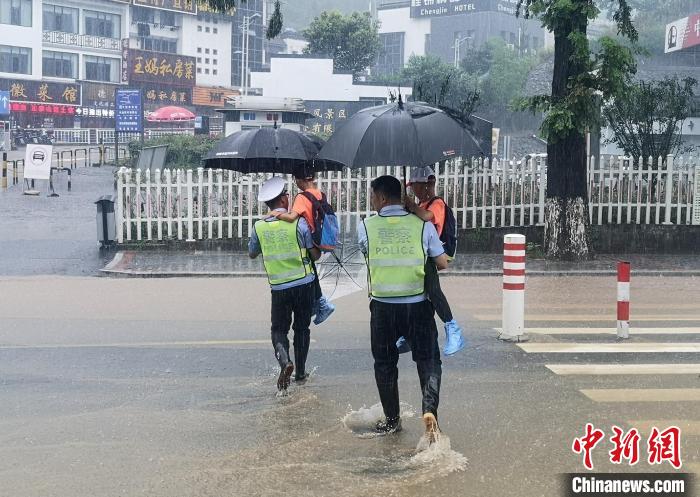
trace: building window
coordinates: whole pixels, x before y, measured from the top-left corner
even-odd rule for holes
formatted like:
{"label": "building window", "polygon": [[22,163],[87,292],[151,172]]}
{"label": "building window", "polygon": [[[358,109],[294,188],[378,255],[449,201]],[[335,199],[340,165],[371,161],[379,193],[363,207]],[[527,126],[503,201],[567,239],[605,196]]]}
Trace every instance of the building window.
{"label": "building window", "polygon": [[253,112],[244,112],[243,115],[243,120],[246,121],[254,121],[256,118],[256,114]]}
{"label": "building window", "polygon": [[201,63],[202,62],[202,58],[201,57],[197,57],[197,63]]}
{"label": "building window", "polygon": [[208,48],[205,49],[205,54],[209,54],[210,53],[210,49]]}
{"label": "building window", "polygon": [[405,33],[401,32],[395,33],[386,33],[380,34],[380,39],[382,46],[377,60],[376,69],[377,73],[387,75],[398,73],[403,67],[404,55],[404,39]]}
{"label": "building window", "polygon": [[213,34],[217,34],[218,32],[218,28],[213,28]]}
{"label": "building window", "polygon": [[172,39],[167,38],[145,37],[140,37],[139,39],[141,42],[140,46],[145,50],[177,54],[177,41]]}
{"label": "building window", "polygon": [[205,70],[205,74],[209,74],[210,72],[210,71],[207,67]]}
{"label": "building window", "polygon": [[120,65],[121,61],[118,59],[84,55],[85,67],[85,79],[87,80],[109,82],[118,82]]}
{"label": "building window", "polygon": [[160,23],[161,25],[170,26],[176,26],[176,20],[175,22],[176,17],[174,12],[165,11],[161,10],[160,13]]}
{"label": "building window", "polygon": [[199,74],[203,73],[202,72],[201,68],[199,67],[197,67],[197,71],[195,71]]}
{"label": "building window", "polygon": [[206,33],[210,33],[210,27],[206,26],[208,27],[205,27],[205,31]]}
{"label": "building window", "polygon": [[121,38],[121,18],[119,15],[101,12],[85,10],[84,12],[85,20],[85,34],[102,37],[113,38]]}
{"label": "building window", "polygon": [[57,31],[69,33],[78,33],[78,9],[48,4],[43,4],[43,31]]}
{"label": "building window", "polygon": [[197,48],[197,53],[202,53],[202,48],[200,47]]}
{"label": "building window", "polygon": [[133,21],[138,22],[146,23],[155,24],[155,10],[153,9],[136,6],[132,6]]}
{"label": "building window", "polygon": [[31,48],[16,47],[0,45],[0,72],[20,74],[31,74]]}
{"label": "building window", "polygon": [[218,24],[218,20],[217,19],[213,19],[213,24]]}
{"label": "building window", "polygon": [[32,26],[32,0],[0,0],[0,24],[7,24],[30,27]]}
{"label": "building window", "polygon": [[217,75],[218,73],[219,72],[215,69],[213,69],[212,72],[213,75]]}
{"label": "building window", "polygon": [[42,66],[43,76],[78,79],[78,54],[57,52],[44,50],[42,56]]}
{"label": "building window", "polygon": [[267,113],[267,117],[266,115],[268,121],[279,121],[279,114],[277,113]]}
{"label": "building window", "polygon": [[200,32],[202,32],[202,26],[200,25],[197,26],[197,31]]}
{"label": "building window", "polygon": [[205,63],[208,64],[210,63],[210,59],[209,58],[205,58]]}
{"label": "building window", "polygon": [[217,55],[218,54],[218,50],[217,49],[213,49],[212,51],[213,55]]}
{"label": "building window", "polygon": [[213,65],[217,65],[217,59],[213,59]]}

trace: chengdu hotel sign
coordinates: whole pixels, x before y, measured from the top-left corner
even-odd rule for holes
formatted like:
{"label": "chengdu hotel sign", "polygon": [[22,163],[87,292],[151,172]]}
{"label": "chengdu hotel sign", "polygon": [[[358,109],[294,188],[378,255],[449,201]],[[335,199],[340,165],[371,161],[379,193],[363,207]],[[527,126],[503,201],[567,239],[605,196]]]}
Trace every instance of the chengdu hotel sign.
{"label": "chengdu hotel sign", "polygon": [[410,14],[412,18],[435,17],[466,14],[481,12],[500,12],[514,15],[516,12],[518,0],[411,0],[411,9]]}

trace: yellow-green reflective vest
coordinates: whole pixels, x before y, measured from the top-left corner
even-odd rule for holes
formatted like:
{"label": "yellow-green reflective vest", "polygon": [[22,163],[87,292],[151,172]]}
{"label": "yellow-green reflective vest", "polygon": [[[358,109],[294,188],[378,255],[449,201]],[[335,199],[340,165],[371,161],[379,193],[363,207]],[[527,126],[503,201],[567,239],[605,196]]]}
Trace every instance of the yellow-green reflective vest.
{"label": "yellow-green reflective vest", "polygon": [[403,216],[374,216],[364,220],[368,242],[368,251],[367,255],[370,286],[370,292],[373,297],[383,298],[416,296],[424,293],[425,264],[426,260],[422,241],[425,222],[411,213]]}
{"label": "yellow-green reflective vest", "polygon": [[312,270],[309,261],[308,251],[299,244],[297,230],[299,220],[297,219],[294,223],[290,223],[278,220],[270,221],[261,220],[255,223],[254,228],[260,243],[264,266],[268,276],[269,284],[276,285],[291,282],[306,277]]}

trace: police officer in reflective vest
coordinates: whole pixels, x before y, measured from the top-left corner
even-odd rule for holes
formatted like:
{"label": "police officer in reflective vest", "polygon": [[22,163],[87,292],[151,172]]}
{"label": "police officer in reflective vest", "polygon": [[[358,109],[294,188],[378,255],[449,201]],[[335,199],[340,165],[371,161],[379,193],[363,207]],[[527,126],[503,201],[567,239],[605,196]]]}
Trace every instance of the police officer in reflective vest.
{"label": "police officer in reflective vest", "polygon": [[[320,251],[314,247],[310,228],[302,217],[291,223],[280,221],[271,216],[256,222],[249,243],[249,257],[254,258],[261,254],[271,289],[271,339],[280,368],[277,386],[279,391],[286,390],[296,366],[295,380],[299,383],[305,382],[307,375],[305,367],[310,341],[310,324],[315,296],[314,285],[315,275],[311,266],[311,259],[316,260],[320,257]],[[265,202],[271,210],[287,212],[289,207],[289,196],[286,190],[286,182],[280,177],[274,177],[262,184],[258,197],[259,202]],[[288,333],[291,325],[294,331],[294,363],[290,361]]]}
{"label": "police officer in reflective vest", "polygon": [[441,378],[441,364],[433,306],[425,296],[425,264],[428,256],[433,258],[439,270],[447,268],[448,261],[434,225],[406,211],[403,207],[400,181],[392,176],[381,176],[371,183],[371,202],[378,215],[367,218],[358,227],[358,241],[365,256],[369,274],[371,324],[371,347],[374,360],[375,379],[386,419],[377,424],[376,431],[381,434],[395,433],[401,430],[397,366],[399,354],[395,344],[399,336],[404,336],[410,345],[413,359],[416,363],[422,392],[422,408],[424,424],[429,443],[435,441],[438,433],[437,413]]}

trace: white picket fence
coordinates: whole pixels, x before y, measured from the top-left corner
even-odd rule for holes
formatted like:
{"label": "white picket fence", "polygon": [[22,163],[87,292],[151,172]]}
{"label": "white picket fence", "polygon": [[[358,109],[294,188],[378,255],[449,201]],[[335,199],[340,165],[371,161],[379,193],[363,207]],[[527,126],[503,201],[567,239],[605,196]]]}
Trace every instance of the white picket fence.
{"label": "white picket fence", "polygon": [[[271,175],[244,175],[230,171],[200,169],[186,170],[142,171],[123,168],[117,174],[117,196],[116,213],[117,235],[119,243],[146,240],[207,240],[249,237],[253,223],[267,211],[267,207],[256,201],[260,184]],[[670,157],[666,160],[636,160],[620,157],[610,157],[599,160],[590,157],[588,167],[588,194],[590,218],[592,224],[632,223],[643,224],[690,224],[693,220],[694,187],[700,166],[700,160]],[[463,229],[539,225],[543,224],[546,181],[546,155],[530,155],[519,161],[452,160],[437,168],[437,191],[454,210],[458,225]],[[370,214],[369,197],[371,180],[385,173],[401,178],[404,168],[374,167],[363,169],[320,173],[318,183],[337,212],[345,229],[349,230],[356,216]],[[288,177],[290,193],[297,193],[292,179]]]}

